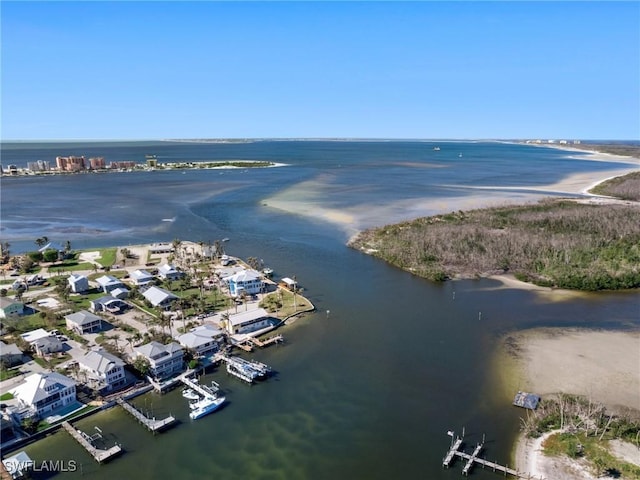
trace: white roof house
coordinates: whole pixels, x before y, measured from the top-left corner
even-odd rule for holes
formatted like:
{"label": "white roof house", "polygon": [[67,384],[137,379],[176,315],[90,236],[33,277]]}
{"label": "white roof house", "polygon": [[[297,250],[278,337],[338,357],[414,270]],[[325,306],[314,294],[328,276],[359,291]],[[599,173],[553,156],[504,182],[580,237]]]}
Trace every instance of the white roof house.
{"label": "white roof house", "polygon": [[41,416],[70,404],[76,402],[76,394],[75,381],[63,375],[56,372],[47,372],[45,373],[35,373],[27,377],[23,383],[10,390],[14,397],[18,399],[21,406],[28,407],[36,415]]}
{"label": "white roof house", "polygon": [[71,314],[65,316],[67,328],[75,331],[81,334],[94,332],[102,329],[102,323],[104,320],[100,317],[92,313],[82,309],[81,311]]}
{"label": "white roof house", "polygon": [[194,328],[184,334],[177,337],[177,341],[185,348],[193,351],[200,355],[207,355],[212,354],[219,350],[220,345],[224,343],[224,332],[209,324],[205,324]]}
{"label": "white roof house", "polygon": [[113,290],[119,288],[123,288],[126,286],[117,278],[109,275],[105,275],[100,277],[95,280],[99,286],[105,293],[109,293]]}
{"label": "white roof house", "polygon": [[80,293],[88,291],[90,289],[89,284],[88,278],[84,275],[73,273],[68,277],[68,282],[72,292],[76,293]]}
{"label": "white roof house", "polygon": [[243,292],[249,294],[255,294],[260,293],[263,289],[263,283],[262,274],[252,269],[247,269],[238,272],[228,277],[222,278],[229,286],[229,291],[232,296],[237,296],[242,294]]}
{"label": "white roof house", "polygon": [[296,283],[298,282],[288,277],[284,277],[281,281],[286,287],[292,290],[296,289],[298,284]]}
{"label": "white roof house", "polygon": [[93,350],[88,352],[78,361],[78,365],[81,370],[85,371],[90,378],[98,384],[97,387],[102,390],[113,391],[126,385],[127,381],[124,369],[125,364],[121,359],[110,353],[103,350]]}
{"label": "white roof house", "polygon": [[257,308],[259,309],[250,310],[229,316],[228,320],[224,320],[224,328],[231,334],[256,334],[257,331],[263,332],[273,328],[278,324],[278,320],[270,316],[268,312],[262,308]]}
{"label": "white roof house", "polygon": [[137,356],[141,356],[147,359],[150,365],[150,375],[157,379],[166,379],[183,370],[184,366],[183,358],[184,352],[182,348],[178,343],[172,342],[166,346],[158,342],[152,341],[153,342],[136,347],[133,349]]}
{"label": "white roof house", "polygon": [[130,277],[134,284],[139,286],[142,285],[146,285],[154,281],[155,277],[145,270],[138,269],[131,273]]}
{"label": "white roof house", "polygon": [[41,338],[47,337],[51,335],[50,333],[42,328],[37,329],[33,330],[19,335],[26,342],[30,344],[35,341]]}
{"label": "white roof house", "polygon": [[142,294],[144,298],[150,302],[152,306],[157,307],[168,308],[172,302],[180,298],[168,291],[164,289],[154,286],[152,286],[144,292]]}
{"label": "white roof house", "polygon": [[180,278],[184,274],[176,269],[173,265],[169,264],[162,264],[158,269],[158,274],[162,279],[175,280]]}

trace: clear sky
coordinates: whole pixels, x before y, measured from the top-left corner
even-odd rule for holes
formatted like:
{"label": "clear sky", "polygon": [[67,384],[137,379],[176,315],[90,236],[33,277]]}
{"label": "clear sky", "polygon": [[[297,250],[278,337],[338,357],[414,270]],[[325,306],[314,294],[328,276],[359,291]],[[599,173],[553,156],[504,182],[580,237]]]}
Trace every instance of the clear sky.
{"label": "clear sky", "polygon": [[1,139],[131,139],[284,137],[451,138],[640,139],[640,2],[308,2],[129,2],[1,1]]}

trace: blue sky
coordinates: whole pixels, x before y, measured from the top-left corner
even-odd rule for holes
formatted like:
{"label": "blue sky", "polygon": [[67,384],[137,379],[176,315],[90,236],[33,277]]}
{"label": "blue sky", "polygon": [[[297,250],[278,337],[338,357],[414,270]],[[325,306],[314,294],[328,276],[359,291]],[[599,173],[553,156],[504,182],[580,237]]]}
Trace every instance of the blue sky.
{"label": "blue sky", "polygon": [[438,138],[525,138],[640,139],[640,3],[636,2],[174,2],[20,2],[2,1],[1,139],[121,139],[295,137]]}

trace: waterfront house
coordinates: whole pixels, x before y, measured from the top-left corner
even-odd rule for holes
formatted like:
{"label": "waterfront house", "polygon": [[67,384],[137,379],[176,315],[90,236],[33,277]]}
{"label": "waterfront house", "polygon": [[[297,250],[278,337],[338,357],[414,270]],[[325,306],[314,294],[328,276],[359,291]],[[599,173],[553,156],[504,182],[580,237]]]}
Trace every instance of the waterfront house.
{"label": "waterfront house", "polygon": [[118,288],[126,288],[124,284],[120,280],[115,277],[109,275],[105,275],[95,279],[101,289],[106,293],[109,293],[114,290]]}
{"label": "waterfront house", "polygon": [[292,291],[298,290],[298,286],[297,281],[296,281],[288,277],[285,277],[281,279],[280,285]]}
{"label": "waterfront house", "polygon": [[108,393],[122,388],[127,385],[127,380],[124,368],[125,364],[121,359],[110,353],[103,350],[93,350],[88,352],[78,360],[78,366],[80,371],[85,372],[87,379],[94,383],[94,388],[102,393]]}
{"label": "waterfront house", "polygon": [[79,334],[91,333],[102,330],[102,323],[104,320],[100,317],[92,313],[82,309],[81,311],[71,314],[65,316],[66,325],[68,329],[72,330]]}
{"label": "waterfront house", "polygon": [[177,341],[185,348],[191,350],[197,356],[204,356],[211,355],[217,352],[225,342],[224,332],[209,324],[205,324],[194,328],[190,330],[186,333],[177,337]]}
{"label": "waterfront house", "polygon": [[[35,463],[28,455],[25,451],[21,451],[16,454],[2,460],[3,465],[13,480],[24,478],[31,478],[31,472],[34,468]],[[12,425],[13,425],[13,422],[8,422]],[[1,438],[5,438],[3,434]]]}
{"label": "waterfront house", "polygon": [[231,315],[227,319],[223,319],[223,326],[231,335],[236,334],[255,334],[259,331],[261,333],[275,327],[279,322],[278,318],[271,317],[263,308],[259,308]]}
{"label": "waterfront house", "polygon": [[145,299],[154,307],[159,307],[164,309],[168,309],[173,302],[179,298],[172,293],[164,289],[154,286],[152,286],[144,292],[142,294]]}
{"label": "waterfront house", "polygon": [[114,314],[119,314],[123,312],[129,308],[129,304],[121,300],[110,295],[107,295],[90,301],[90,309],[94,312],[108,312]]}
{"label": "waterfront house", "polygon": [[31,347],[38,356],[43,357],[55,353],[61,352],[64,350],[64,346],[62,342],[54,335],[48,335],[48,336],[39,338],[31,343]]}
{"label": "waterfront house", "polygon": [[173,252],[174,248],[172,244],[170,243],[154,243],[149,246],[149,253],[152,254],[169,254]]}
{"label": "waterfront house", "polygon": [[181,372],[184,368],[184,363],[183,358],[184,352],[182,347],[177,342],[172,342],[166,346],[158,342],[152,341],[152,342],[133,348],[137,357],[142,357],[148,360],[150,367],[148,374],[156,380],[165,380]]}
{"label": "waterfront house", "polygon": [[10,367],[18,364],[22,362],[22,351],[18,348],[16,344],[7,344],[1,341],[0,342],[0,361],[6,366]]}
{"label": "waterfront house", "polygon": [[233,296],[241,296],[243,293],[253,295],[262,292],[264,286],[262,276],[259,272],[251,269],[243,270],[223,279],[228,285],[230,294]]}
{"label": "waterfront house", "polygon": [[26,377],[26,381],[9,391],[18,399],[20,407],[28,408],[31,414],[40,418],[61,408],[76,402],[76,383],[71,379],[63,375],[56,372],[47,372],[43,373],[35,373]]}
{"label": "waterfront house", "polygon": [[16,300],[9,297],[0,297],[0,318],[9,318],[9,317],[22,315],[24,312],[24,303]]}
{"label": "waterfront house", "polygon": [[68,277],[68,283],[72,293],[82,293],[86,292],[90,290],[89,282],[88,278],[84,275],[73,273]]}
{"label": "waterfront house", "polygon": [[172,264],[163,264],[158,269],[158,274],[163,280],[167,280],[172,281],[180,279],[183,275],[183,273],[175,268]]}
{"label": "waterfront house", "polygon": [[145,286],[150,284],[155,281],[155,277],[145,270],[138,269],[131,273],[130,277],[133,283],[138,286]]}

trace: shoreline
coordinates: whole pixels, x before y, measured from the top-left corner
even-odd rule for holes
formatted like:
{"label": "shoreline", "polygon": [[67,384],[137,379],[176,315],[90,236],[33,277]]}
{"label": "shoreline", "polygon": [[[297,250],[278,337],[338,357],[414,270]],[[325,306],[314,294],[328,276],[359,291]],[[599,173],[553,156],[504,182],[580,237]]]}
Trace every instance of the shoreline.
{"label": "shoreline", "polygon": [[[603,404],[610,413],[632,412],[640,417],[640,342],[640,329],[624,330],[599,330],[561,327],[557,328],[540,328],[511,332],[500,339],[494,358],[498,386],[505,395],[519,390],[533,392],[543,397],[560,392],[582,396]],[[546,457],[542,451],[542,442],[556,430],[536,439],[526,438],[523,433],[519,433],[512,447],[512,456],[517,469],[537,478],[550,478],[549,473],[560,468],[576,472],[576,478],[591,478],[580,464],[567,458]]]}

